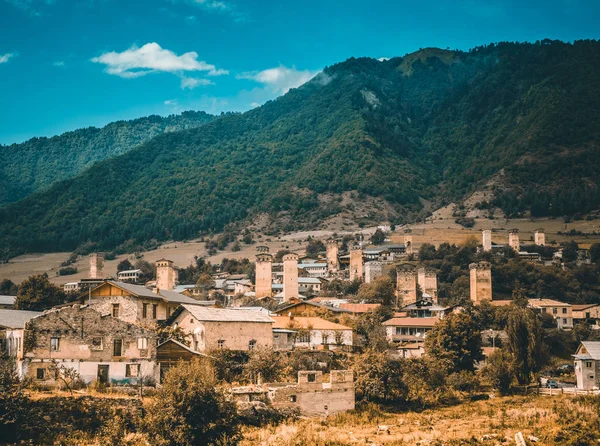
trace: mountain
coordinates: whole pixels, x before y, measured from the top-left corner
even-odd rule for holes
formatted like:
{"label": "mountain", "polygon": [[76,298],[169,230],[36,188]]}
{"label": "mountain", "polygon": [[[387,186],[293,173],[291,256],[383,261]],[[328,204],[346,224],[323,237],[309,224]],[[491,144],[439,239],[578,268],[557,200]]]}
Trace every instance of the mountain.
{"label": "mountain", "polygon": [[120,156],[97,163],[90,170],[0,210],[0,240],[5,256],[34,251],[72,250],[85,244],[90,249],[132,251],[152,241],[197,237],[200,232],[223,230],[229,223],[246,221],[267,213],[271,218],[270,231],[309,228],[331,215],[377,199],[379,204],[364,214],[364,220],[379,218],[377,207],[383,204],[390,218],[400,224],[427,212],[424,202],[436,207],[461,199],[494,180],[494,203],[510,214],[560,215],[588,211],[600,207],[600,76],[600,43],[596,41],[560,42],[547,40],[531,44],[501,43],[475,48],[467,52],[429,49],[385,61],[366,58],[348,60],[327,68],[308,83],[250,112],[222,117],[197,128],[158,136]]}
{"label": "mountain", "polygon": [[70,132],[50,138],[34,138],[23,143],[6,146],[0,145],[0,206],[9,203],[17,201],[33,193],[44,189],[58,181],[71,178],[99,161],[126,153],[134,147],[148,141],[159,134],[195,128],[209,121],[214,117],[203,112],[186,112],[179,115],[172,115],[167,117],[153,116],[127,121],[114,122],[100,129],[91,127]]}

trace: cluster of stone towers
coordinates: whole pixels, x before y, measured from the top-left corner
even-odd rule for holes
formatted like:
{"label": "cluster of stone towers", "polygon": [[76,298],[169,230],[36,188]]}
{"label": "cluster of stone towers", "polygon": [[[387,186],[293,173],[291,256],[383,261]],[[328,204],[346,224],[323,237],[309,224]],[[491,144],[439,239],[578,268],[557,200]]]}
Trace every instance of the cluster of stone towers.
{"label": "cluster of stone towers", "polygon": [[437,303],[438,296],[437,281],[437,276],[435,270],[423,267],[418,268],[414,265],[410,264],[402,264],[397,269],[397,291],[398,303],[404,306],[418,301],[418,288],[424,294],[428,294],[432,299],[434,303]]}
{"label": "cluster of stone towers", "polygon": [[[519,229],[510,229],[508,237],[508,244],[514,251],[519,252],[520,248]],[[482,239],[483,251],[487,252],[492,250],[492,243],[491,230],[482,230]],[[534,236],[534,241],[535,245],[541,246],[545,246],[546,243],[545,230],[540,228],[535,231]]]}

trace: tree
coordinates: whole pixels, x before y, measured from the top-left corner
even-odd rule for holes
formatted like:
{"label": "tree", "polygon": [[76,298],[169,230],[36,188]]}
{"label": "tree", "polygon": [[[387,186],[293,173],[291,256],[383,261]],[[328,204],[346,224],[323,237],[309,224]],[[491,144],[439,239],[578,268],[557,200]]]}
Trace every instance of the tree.
{"label": "tree", "polygon": [[363,283],[359,289],[355,299],[360,302],[371,303],[378,303],[390,307],[395,300],[395,293],[393,284],[391,280],[388,276],[381,276],[369,283]]}
{"label": "tree", "polygon": [[3,279],[0,283],[0,295],[5,295],[14,296],[18,293],[18,288],[11,280],[7,279]]}
{"label": "tree", "polygon": [[197,359],[188,363],[182,362],[167,372],[162,386],[158,389],[156,397],[149,406],[144,421],[145,428],[153,440],[153,444],[161,445],[193,445],[222,444],[237,444],[241,438],[235,403],[228,398],[223,390],[217,386],[214,370],[206,359]]}
{"label": "tree", "polygon": [[470,301],[470,279],[466,275],[462,275],[455,279],[452,285],[450,292],[450,303],[453,305],[464,305],[468,301]]}
{"label": "tree", "polygon": [[570,241],[563,246],[563,250],[562,255],[563,261],[569,263],[574,262],[577,260],[578,256],[578,248],[579,250],[578,244],[574,241]]}
{"label": "tree", "polygon": [[374,351],[383,352],[387,351],[389,348],[389,344],[387,340],[385,329],[382,322],[391,318],[393,313],[388,307],[381,307],[375,311],[362,314],[351,321],[352,327],[356,335],[360,336],[364,341],[366,347]]}
{"label": "tree", "polygon": [[0,437],[3,443],[17,443],[18,439],[17,434],[17,428],[27,415],[24,409],[26,401],[23,389],[23,383],[19,379],[14,358],[9,358],[4,352],[0,352]]}
{"label": "tree", "polygon": [[215,282],[212,277],[208,274],[202,274],[196,283],[196,288],[198,288],[202,294],[206,296],[211,289],[215,287]]}
{"label": "tree", "polygon": [[125,271],[134,269],[134,266],[127,258],[118,263],[117,268],[117,272]]}
{"label": "tree", "polygon": [[599,263],[600,261],[600,243],[595,243],[591,245],[590,250],[591,261],[594,263]]}
{"label": "tree", "polygon": [[507,348],[512,358],[512,364],[514,372],[519,384],[529,384],[533,374],[540,371],[545,362],[547,349],[543,342],[543,333],[542,324],[531,309],[514,308],[509,315],[506,331],[508,337]]}
{"label": "tree", "polygon": [[248,362],[244,366],[244,376],[255,383],[258,379],[259,374],[264,382],[277,382],[282,376],[286,366],[285,358],[271,348],[263,347],[258,347],[251,351]]}
{"label": "tree", "polygon": [[455,371],[459,371],[463,370],[474,371],[474,362],[483,359],[481,333],[477,325],[475,318],[468,312],[462,312],[457,314],[451,314],[438,322],[427,335],[425,342],[425,348],[429,355],[441,360],[448,360],[453,363]]}
{"label": "tree", "polygon": [[382,230],[378,228],[371,237],[371,243],[374,245],[379,245],[384,243],[386,238],[385,234]]}
{"label": "tree", "polygon": [[21,283],[17,295],[15,305],[17,309],[21,310],[42,311],[65,302],[66,296],[65,292],[59,287],[51,283],[45,275],[33,275]]}
{"label": "tree", "polygon": [[326,248],[324,244],[321,240],[317,240],[313,238],[311,238],[308,243],[307,247],[306,248],[306,256],[309,257],[313,258],[317,258],[319,253],[326,250]]}
{"label": "tree", "polygon": [[139,269],[143,272],[140,277],[140,282],[145,282],[151,280],[155,277],[155,273],[154,266],[149,262],[142,259],[138,259],[135,264],[135,269]]}
{"label": "tree", "polygon": [[513,366],[511,356],[507,350],[503,349],[498,349],[487,358],[487,363],[482,372],[482,373],[501,394],[507,394],[512,382],[514,378]]}
{"label": "tree", "polygon": [[65,366],[64,364],[60,364],[55,360],[53,359],[49,368],[48,369],[50,373],[54,376],[56,380],[60,380],[64,385],[71,395],[73,395],[73,387],[79,382],[81,382],[81,377],[78,371],[73,368]]}
{"label": "tree", "polygon": [[429,243],[423,243],[419,249],[418,255],[420,261],[433,260],[435,259],[436,255],[436,250],[435,246]]}

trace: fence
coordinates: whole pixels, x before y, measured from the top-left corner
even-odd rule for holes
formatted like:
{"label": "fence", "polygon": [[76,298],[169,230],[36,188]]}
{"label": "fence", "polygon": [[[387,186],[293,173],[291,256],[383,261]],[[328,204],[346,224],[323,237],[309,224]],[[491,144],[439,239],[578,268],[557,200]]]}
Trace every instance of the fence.
{"label": "fence", "polygon": [[538,394],[545,395],[600,395],[600,389],[592,389],[586,390],[582,389],[578,389],[574,387],[562,388],[547,388],[540,387],[538,390]]}

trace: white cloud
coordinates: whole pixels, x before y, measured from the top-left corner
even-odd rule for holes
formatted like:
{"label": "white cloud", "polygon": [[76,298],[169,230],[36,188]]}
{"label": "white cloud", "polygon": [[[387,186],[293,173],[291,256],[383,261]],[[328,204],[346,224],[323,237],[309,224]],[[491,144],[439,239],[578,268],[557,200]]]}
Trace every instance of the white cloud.
{"label": "white cloud", "polygon": [[314,77],[319,72],[315,71],[303,70],[298,70],[294,67],[290,68],[280,65],[279,67],[267,69],[262,71],[254,72],[249,72],[236,76],[240,79],[247,79],[255,81],[267,86],[277,93],[284,94],[289,91],[290,88],[295,88],[305,83]]}
{"label": "white cloud", "polygon": [[203,79],[183,77],[181,80],[181,88],[184,89],[193,89],[199,87],[199,86],[214,85],[214,82],[211,81],[207,79]]}
{"label": "white cloud", "polygon": [[178,105],[178,101],[173,99],[171,100],[166,100],[164,101],[164,105],[172,106],[176,106]]}
{"label": "white cloud", "polygon": [[0,55],[0,64],[3,64],[8,62],[9,60],[10,59],[16,56],[16,54],[14,53],[7,53],[3,55]]}
{"label": "white cloud", "polygon": [[185,18],[186,23],[191,24],[197,23],[196,22],[196,16],[191,15],[186,17]]}
{"label": "white cloud", "polygon": [[228,74],[227,70],[216,69],[215,66],[199,60],[196,52],[188,52],[179,56],[175,53],[169,50],[162,48],[159,44],[152,42],[144,45],[140,48],[134,46],[120,53],[116,52],[111,52],[105,53],[98,57],[91,59],[92,62],[106,65],[105,71],[110,74],[119,76],[125,78],[134,78],[146,75],[155,72],[161,72],[178,73],[194,71],[203,71],[212,76]]}
{"label": "white cloud", "polygon": [[53,64],[54,66],[59,67],[63,67],[65,66],[65,62],[63,61],[55,61]]}

